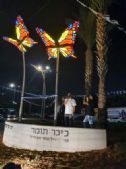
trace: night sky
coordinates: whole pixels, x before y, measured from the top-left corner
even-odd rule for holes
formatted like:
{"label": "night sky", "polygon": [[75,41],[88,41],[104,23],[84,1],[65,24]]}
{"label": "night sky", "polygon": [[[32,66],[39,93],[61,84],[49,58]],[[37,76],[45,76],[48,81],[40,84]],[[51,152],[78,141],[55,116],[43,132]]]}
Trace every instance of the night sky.
{"label": "night sky", "polygon": [[[46,75],[47,85],[47,94],[54,94],[55,78],[55,58],[48,61],[48,57],[45,48],[44,44],[42,43],[35,30],[37,26],[42,28],[51,35],[54,39],[58,39],[72,18],[72,19],[76,16],[77,8],[80,5],[74,0],[29,0],[25,1],[13,0],[0,0],[0,38],[1,36],[0,45],[0,86],[8,86],[8,83],[13,82],[21,86],[22,78],[22,57],[20,52],[12,45],[2,40],[2,36],[8,36],[14,38],[16,37],[15,32],[15,20],[18,14],[22,16],[25,24],[29,31],[31,36],[34,40],[39,42],[39,44],[29,49],[26,54],[26,91],[35,93],[39,93],[42,89],[42,78],[40,73],[36,72],[30,64],[35,64],[50,65],[52,72]],[[111,43],[109,48],[108,59],[108,72],[106,82],[106,87],[107,91],[118,90],[126,90],[126,39],[126,35],[115,28],[109,33],[109,39],[111,39]],[[63,95],[69,91],[75,94],[84,94],[84,85],[83,87],[84,79],[83,71],[84,69],[84,57],[85,45],[78,35],[76,40],[75,49],[75,53],[78,59],[71,59],[73,58],[64,59],[61,55],[60,64],[60,69],[59,86],[60,94]],[[119,0],[118,4],[112,4],[108,11],[113,19],[117,19],[122,26],[126,28],[126,0]],[[94,91],[97,92],[97,88],[98,82],[96,72],[96,67],[94,68],[93,87]]]}

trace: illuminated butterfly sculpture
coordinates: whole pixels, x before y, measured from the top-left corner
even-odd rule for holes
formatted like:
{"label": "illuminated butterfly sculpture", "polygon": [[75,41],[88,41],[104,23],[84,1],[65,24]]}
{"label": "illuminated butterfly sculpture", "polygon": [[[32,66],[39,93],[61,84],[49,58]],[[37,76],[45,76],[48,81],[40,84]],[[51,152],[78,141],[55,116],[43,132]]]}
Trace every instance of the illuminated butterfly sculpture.
{"label": "illuminated butterfly sculpture", "polygon": [[54,125],[56,125],[57,114],[58,98],[58,82],[59,66],[59,53],[61,53],[64,57],[68,57],[70,56],[74,58],[76,58],[76,56],[74,54],[73,46],[75,42],[76,34],[76,32],[79,26],[79,22],[77,21],[73,22],[75,23],[69,25],[61,35],[61,36],[58,41],[55,42],[52,38],[52,37],[48,35],[45,31],[39,28],[36,28],[36,30],[39,35],[47,48],[47,52],[50,60],[52,58],[57,58],[56,67],[56,74],[55,91],[55,98],[54,115]]}
{"label": "illuminated butterfly sculpture", "polygon": [[19,121],[21,121],[22,112],[23,108],[23,99],[24,95],[25,81],[25,57],[26,47],[31,47],[35,44],[38,42],[36,42],[32,39],[29,36],[29,32],[24,24],[23,20],[21,16],[18,16],[16,22],[16,34],[17,38],[16,40],[8,37],[6,37],[4,35],[3,39],[8,42],[9,42],[14,45],[18,48],[18,50],[22,52],[23,64],[23,79],[22,84],[21,99],[19,111]]}
{"label": "illuminated butterfly sculpture", "polygon": [[64,57],[68,57],[70,56],[74,58],[76,58],[76,56],[74,54],[73,46],[75,42],[76,32],[79,26],[79,22],[77,21],[73,22],[75,23],[69,25],[63,33],[62,33],[60,38],[59,38],[58,42],[55,42],[50,35],[49,35],[43,30],[39,28],[36,28],[36,30],[39,35],[47,48],[47,52],[50,60],[51,57],[52,58],[57,58],[58,54],[58,49],[59,51]]}
{"label": "illuminated butterfly sculpture", "polygon": [[38,42],[36,42],[32,39],[29,37],[29,32],[24,24],[23,20],[21,16],[18,16],[16,22],[16,26],[15,24],[16,28],[16,32],[17,38],[16,40],[8,37],[5,37],[4,35],[3,39],[9,42],[14,45],[22,52],[26,52],[26,48],[24,47],[31,47],[35,44]]}

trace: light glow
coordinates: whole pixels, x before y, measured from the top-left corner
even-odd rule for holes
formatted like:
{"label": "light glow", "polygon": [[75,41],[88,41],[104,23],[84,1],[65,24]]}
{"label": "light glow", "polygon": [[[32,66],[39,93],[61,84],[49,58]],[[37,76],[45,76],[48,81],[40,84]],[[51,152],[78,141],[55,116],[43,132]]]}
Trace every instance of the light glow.
{"label": "light glow", "polygon": [[51,66],[45,66],[45,68],[44,68],[40,65],[34,65],[32,64],[33,67],[38,71],[42,73],[47,72],[51,70],[50,67]]}
{"label": "light glow", "polygon": [[10,83],[9,86],[11,88],[15,88],[15,84],[14,83]]}
{"label": "light glow", "polygon": [[50,70],[50,67],[48,66],[46,66],[46,70]]}
{"label": "light glow", "polygon": [[38,71],[42,71],[42,66],[40,65],[38,65],[37,68]]}

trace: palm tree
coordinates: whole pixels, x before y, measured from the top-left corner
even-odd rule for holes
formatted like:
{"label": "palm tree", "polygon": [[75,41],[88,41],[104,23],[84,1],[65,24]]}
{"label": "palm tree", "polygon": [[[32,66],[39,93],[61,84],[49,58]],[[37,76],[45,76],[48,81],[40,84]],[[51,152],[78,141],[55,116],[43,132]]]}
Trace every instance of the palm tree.
{"label": "palm tree", "polygon": [[[90,0],[90,2],[87,6],[91,7],[93,9],[97,12],[93,14],[96,15],[96,47],[97,53],[96,51],[97,65],[97,70],[99,79],[98,90],[98,103],[99,115],[99,119],[100,121],[105,120],[106,114],[104,110],[105,110],[106,104],[105,87],[105,81],[107,70],[107,55],[108,47],[106,42],[107,37],[106,26],[106,21],[104,20],[104,16],[106,12],[107,7],[114,1],[115,2],[117,1],[115,0]],[[111,29],[113,27],[107,27],[107,30]],[[88,7],[86,8],[90,9]],[[89,25],[88,28],[89,30]],[[83,29],[82,31],[84,32]],[[88,56],[87,58],[89,58]],[[91,13],[91,10],[90,11]]]}
{"label": "palm tree", "polygon": [[101,15],[103,14],[98,14],[97,16],[97,20],[96,22],[97,24],[96,29],[97,27],[96,36],[96,44],[97,52],[96,56],[97,60],[97,70],[99,79],[98,90],[98,103],[99,115],[99,119],[100,121],[104,120],[105,110],[104,112],[106,104],[105,87],[105,82],[107,70],[107,64],[106,60],[107,54],[106,56],[107,52],[107,48],[108,50],[106,43],[105,44],[106,38],[106,23],[103,19]]}
{"label": "palm tree", "polygon": [[[95,42],[95,28],[96,18],[88,9],[84,9],[81,5],[79,8],[79,17],[78,15],[80,22],[80,36],[84,42],[86,46],[85,57],[84,63],[85,62],[84,66],[85,82],[85,94],[87,95],[91,94],[92,88],[92,83],[93,67],[93,52],[92,48]],[[85,0],[85,2],[88,6],[92,6],[91,0]]]}
{"label": "palm tree", "polygon": [[98,90],[98,103],[99,117],[99,121],[101,122],[105,122],[106,120],[106,115],[105,110],[106,104],[105,87],[105,82],[107,70],[107,64],[106,59],[107,61],[107,55],[108,47],[106,42],[107,36],[106,26],[106,22],[104,18],[105,12],[106,14],[106,10],[108,6],[108,4],[112,3],[109,1],[111,0],[96,0],[94,1],[92,0],[93,4],[94,2],[94,7],[98,13],[97,12],[96,19],[96,48],[97,68],[98,75],[99,79]]}

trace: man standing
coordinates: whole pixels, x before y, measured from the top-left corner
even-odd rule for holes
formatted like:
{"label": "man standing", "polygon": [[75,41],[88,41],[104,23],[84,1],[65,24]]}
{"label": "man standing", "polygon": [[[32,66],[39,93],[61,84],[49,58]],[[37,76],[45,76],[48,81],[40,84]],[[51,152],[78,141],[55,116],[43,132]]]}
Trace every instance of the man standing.
{"label": "man standing", "polygon": [[65,107],[65,126],[68,127],[72,127],[73,117],[73,115],[75,111],[76,103],[75,99],[73,99],[71,93],[68,93],[66,98],[65,99],[64,103]]}

